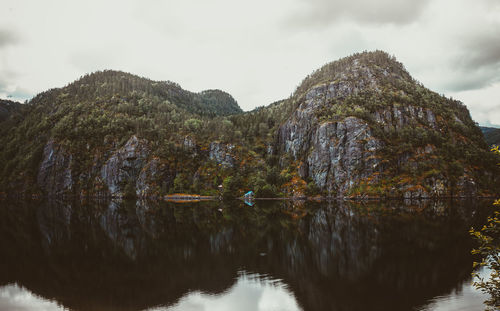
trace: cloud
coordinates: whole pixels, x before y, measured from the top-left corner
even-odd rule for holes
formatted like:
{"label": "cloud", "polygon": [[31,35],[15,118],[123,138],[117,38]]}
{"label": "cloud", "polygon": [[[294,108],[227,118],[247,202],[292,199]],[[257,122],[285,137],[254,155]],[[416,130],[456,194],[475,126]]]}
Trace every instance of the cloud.
{"label": "cloud", "polygon": [[20,36],[15,31],[11,30],[4,29],[0,29],[0,48],[1,48],[18,43],[20,40]]}
{"label": "cloud", "polygon": [[460,68],[456,70],[448,72],[446,75],[450,77],[441,83],[441,88],[446,91],[464,91],[481,89],[487,87],[500,80],[500,67],[499,65],[489,68],[479,68],[472,70],[467,71]]}
{"label": "cloud", "polygon": [[[470,69],[487,66],[498,65],[500,62],[500,29],[495,29],[495,33],[490,34],[486,35],[480,35],[472,38],[467,46],[465,46],[466,51],[461,59],[462,65],[467,68]],[[496,26],[500,27],[500,23]]]}
{"label": "cloud", "polygon": [[439,30],[446,59],[441,60],[447,72],[442,75],[442,84],[445,90],[456,91],[474,90],[490,86],[500,80],[500,6],[488,0],[479,0],[475,6],[460,5],[449,10],[453,10],[441,24],[446,25]]}
{"label": "cloud", "polygon": [[22,102],[29,99],[33,97],[33,93],[29,90],[18,86],[16,86],[13,91],[9,92],[7,96],[7,98],[13,100]]}
{"label": "cloud", "polygon": [[7,70],[0,70],[0,98],[9,99],[19,101],[23,101],[28,99],[32,97],[33,93],[29,90],[25,88],[16,85],[15,81],[18,76],[18,74],[14,72]]}
{"label": "cloud", "polygon": [[119,57],[118,52],[114,55],[106,52],[112,50],[120,51],[120,46],[113,46],[109,44],[103,43],[97,46],[92,46],[75,50],[69,53],[68,58],[68,62],[77,68],[81,72],[88,73],[93,72],[97,70],[110,69],[116,69],[116,61]]}
{"label": "cloud", "polygon": [[370,0],[338,0],[334,1],[328,0],[302,0],[302,7],[290,18],[286,22],[287,26],[320,28],[328,26],[332,24],[348,20],[363,24],[380,24],[408,24],[416,21],[427,6],[428,0],[415,1],[413,0],[380,0],[376,1]]}
{"label": "cloud", "polygon": [[324,64],[356,52],[380,49],[396,56],[414,77],[431,89],[447,95],[476,89],[464,100],[474,116],[486,110],[476,105],[474,99],[491,86],[500,83],[500,0],[424,0],[277,0],[273,1],[189,0],[149,1],[145,4],[130,0],[99,2],[95,0],[73,3],[62,0],[51,0],[49,4],[39,1],[4,0],[7,10],[0,10],[0,96],[14,96],[21,98],[55,87],[61,87],[87,73],[101,69],[115,69],[129,72],[156,80],[171,80],[192,91],[214,88],[223,89],[233,95],[243,109],[248,110],[289,96],[304,77]]}
{"label": "cloud", "polygon": [[7,95],[7,94],[12,88],[12,84],[10,81],[15,78],[15,74],[11,72],[3,70],[0,70],[0,95],[8,96]]}
{"label": "cloud", "polygon": [[21,95],[27,90],[20,90],[19,88],[19,92],[14,92],[17,94],[11,94],[16,88],[14,82],[18,75],[15,71],[8,68],[11,67],[7,57],[9,53],[10,48],[17,45],[21,41],[20,39],[21,37],[18,32],[13,29],[4,29],[0,28],[0,98],[10,98],[18,100],[23,100],[31,96],[29,95],[26,97],[22,96],[17,98],[17,95]]}
{"label": "cloud", "polygon": [[456,92],[450,93],[453,97],[462,101],[467,104],[470,109],[471,115],[474,120],[480,124],[500,127],[500,81],[482,89]]}

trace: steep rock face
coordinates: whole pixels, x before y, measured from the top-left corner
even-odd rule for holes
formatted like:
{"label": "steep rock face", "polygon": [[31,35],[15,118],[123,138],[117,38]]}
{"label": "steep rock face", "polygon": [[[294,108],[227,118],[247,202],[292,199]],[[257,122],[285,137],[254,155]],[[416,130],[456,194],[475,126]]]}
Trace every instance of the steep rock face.
{"label": "steep rock face", "polygon": [[372,117],[377,123],[381,124],[385,132],[392,130],[399,130],[406,126],[419,123],[433,129],[438,129],[438,124],[436,120],[436,117],[432,110],[427,108],[417,107],[410,105],[398,106],[388,107],[388,109],[377,111],[371,115]]}
{"label": "steep rock face", "polygon": [[136,195],[139,197],[146,197],[158,192],[158,191],[165,192],[173,185],[176,174],[175,170],[165,163],[164,163],[158,158],[154,158],[147,162],[144,166],[140,172],[136,184]]}
{"label": "steep rock face", "polygon": [[284,144],[284,151],[289,152],[297,158],[304,158],[305,168],[298,171],[303,179],[310,177],[315,182],[317,186],[331,193],[343,193],[361,179],[367,177],[380,170],[380,161],[375,154],[384,143],[373,136],[371,129],[364,120],[354,117],[348,117],[339,122],[328,122],[317,124],[306,131],[300,131],[301,127],[292,121],[287,122],[280,130],[281,139]]}
{"label": "steep rock face", "polygon": [[[384,143],[375,137],[366,121],[353,117],[349,117],[337,122],[320,122],[317,117],[317,111],[330,104],[333,99],[341,99],[359,91],[356,87],[352,87],[347,83],[330,83],[316,86],[307,92],[304,99],[290,119],[279,128],[279,148],[281,152],[289,153],[296,159],[304,161],[304,164],[299,171],[300,176],[305,179],[309,177],[314,181],[319,188],[332,193],[342,194],[348,190],[363,177],[367,177],[380,170],[380,162],[376,156],[376,152]],[[372,88],[376,89],[376,83],[373,81],[364,83]]]}
{"label": "steep rock face", "polygon": [[330,83],[313,87],[307,92],[303,101],[295,111],[291,118],[279,129],[279,140],[282,145],[282,151],[289,152],[295,157],[309,148],[310,136],[311,132],[318,126],[318,119],[315,113],[326,105],[334,98],[343,98],[357,91],[346,83]]}
{"label": "steep rock face", "polygon": [[150,193],[151,193],[152,189],[151,182],[156,179],[159,172],[159,167],[160,163],[157,159],[153,159],[145,165],[140,172],[136,184],[136,196],[145,196]]}
{"label": "steep rock face", "polygon": [[[148,159],[150,151],[149,146],[146,140],[132,136],[123,147],[105,154],[95,154],[93,164],[89,169],[76,176],[77,183],[73,182],[72,166],[74,157],[61,146],[52,140],[47,143],[44,149],[43,158],[38,175],[38,184],[46,193],[53,195],[78,191],[81,186],[88,183],[93,184],[93,189],[87,189],[99,195],[123,196],[126,185],[135,187],[136,196],[147,196],[161,188],[165,190],[172,184],[175,177],[175,171],[157,158]],[[102,183],[105,187],[104,191],[99,190]]]}
{"label": "steep rock face", "polygon": [[209,146],[209,158],[214,161],[218,164],[220,164],[225,167],[233,167],[235,163],[235,161],[230,152],[234,149],[234,145],[230,144],[225,144],[218,142],[212,142]]}
{"label": "steep rock face", "polygon": [[[307,93],[304,101],[290,119],[281,126],[279,132],[279,147],[281,152],[290,153],[294,159],[304,161],[304,165],[299,170],[299,175],[304,179],[311,178],[319,188],[329,193],[341,196],[346,193],[361,180],[372,177],[374,182],[388,164],[382,164],[380,152],[385,145],[384,141],[375,136],[371,126],[367,121],[353,116],[345,117],[338,122],[327,121],[320,122],[316,116],[316,112],[323,107],[328,105],[333,93],[330,91],[339,88],[321,86],[314,88]],[[399,131],[406,127],[421,126],[432,129],[440,130],[435,114],[431,109],[408,105],[388,107],[376,111],[369,116],[384,132]],[[410,198],[425,197],[429,195],[440,196],[447,194],[442,185],[448,182],[442,179],[435,178],[430,182],[432,193],[428,194],[421,191],[405,190],[405,197]],[[467,189],[461,194],[470,195],[475,194],[474,183],[468,182],[460,182],[459,186],[466,185]],[[398,158],[398,165],[406,165],[414,153],[408,153]],[[431,155],[436,148],[429,145],[420,153]],[[341,97],[349,93],[345,87]],[[419,163],[413,162],[416,169]],[[409,190],[415,185],[408,185]],[[419,154],[419,149],[414,152]],[[468,180],[465,176],[461,178]]]}
{"label": "steep rock face", "polygon": [[366,122],[354,117],[349,117],[340,122],[329,122],[319,125],[311,137],[311,151],[307,157],[306,162],[309,169],[307,175],[301,177],[306,177],[310,176],[320,188],[325,189],[329,192],[343,193],[359,181],[360,178],[365,178],[380,170],[380,161],[376,156],[376,152],[383,144],[381,141],[375,138]]}
{"label": "steep rock face", "polygon": [[129,139],[125,145],[114,153],[106,162],[101,169],[101,178],[107,186],[111,195],[115,196],[116,195],[120,196],[123,192],[125,187],[128,183],[136,185],[135,184],[142,169],[145,165],[149,154],[149,148],[146,140],[139,139],[134,135]]}
{"label": "steep rock face", "polygon": [[276,150],[280,157],[281,168],[295,169],[301,178],[313,181],[319,189],[331,195],[340,196],[368,193],[373,195],[402,196],[409,199],[448,195],[459,196],[472,196],[478,193],[477,174],[469,163],[449,149],[465,150],[467,145],[477,144],[480,149],[481,141],[471,141],[476,133],[473,122],[464,105],[438,95],[426,89],[411,78],[402,65],[383,55],[374,55],[367,58],[349,59],[327,65],[305,79],[290,100],[294,101],[296,108],[288,119],[278,128]]}
{"label": "steep rock face", "polygon": [[71,165],[72,163],[72,155],[66,152],[64,148],[52,140],[50,140],[45,146],[43,152],[43,159],[38,171],[37,181],[39,186],[48,194],[51,195],[63,193],[71,190],[73,185]]}
{"label": "steep rock face", "polygon": [[186,151],[191,152],[195,155],[197,151],[197,147],[196,143],[192,137],[186,136],[183,141],[182,144],[183,149]]}

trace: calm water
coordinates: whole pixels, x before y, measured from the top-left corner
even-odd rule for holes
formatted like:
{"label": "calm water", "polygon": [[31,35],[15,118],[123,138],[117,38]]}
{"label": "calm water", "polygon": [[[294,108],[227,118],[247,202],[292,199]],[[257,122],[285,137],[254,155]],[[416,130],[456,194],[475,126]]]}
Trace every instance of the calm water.
{"label": "calm water", "polygon": [[252,208],[238,201],[228,203],[210,202],[187,204],[144,202],[61,203],[57,202],[16,203],[0,201],[0,310],[323,310],[482,310],[484,297],[471,286],[470,274],[473,259],[469,252],[473,244],[467,232],[471,225],[478,226],[484,222],[491,202],[445,202],[413,204],[402,202],[359,204],[350,203],[258,202]]}

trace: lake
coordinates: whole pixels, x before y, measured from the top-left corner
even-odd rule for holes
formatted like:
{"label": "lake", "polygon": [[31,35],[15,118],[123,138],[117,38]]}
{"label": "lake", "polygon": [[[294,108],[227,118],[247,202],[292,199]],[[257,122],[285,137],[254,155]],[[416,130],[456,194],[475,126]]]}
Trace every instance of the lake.
{"label": "lake", "polygon": [[360,202],[259,201],[251,207],[238,200],[227,202],[174,203],[142,201],[106,202],[66,202],[52,201],[18,202],[0,201],[0,310],[336,310],[482,310],[485,297],[471,286],[472,258],[470,251],[474,245],[468,233],[470,226],[480,227],[486,220],[492,201]]}

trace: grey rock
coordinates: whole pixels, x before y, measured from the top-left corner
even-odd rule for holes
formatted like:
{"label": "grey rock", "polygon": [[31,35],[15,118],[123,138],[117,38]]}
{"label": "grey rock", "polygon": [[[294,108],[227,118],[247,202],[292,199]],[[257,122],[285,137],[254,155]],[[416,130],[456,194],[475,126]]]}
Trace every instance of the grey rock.
{"label": "grey rock", "polygon": [[355,117],[348,117],[340,122],[329,122],[321,124],[312,136],[311,143],[311,151],[306,161],[309,168],[308,174],[320,188],[326,190],[330,193],[336,193],[341,196],[360,180],[367,177],[380,170],[379,166],[380,162],[375,153],[383,146],[382,142],[374,137],[367,123],[362,120]]}
{"label": "grey rock", "polygon": [[140,172],[136,182],[136,195],[140,197],[147,196],[151,191],[151,181],[154,180],[158,172],[159,161],[157,159],[153,159],[144,166]]}
{"label": "grey rock", "polygon": [[[320,123],[316,116],[316,112],[326,105],[331,105],[337,103],[331,99],[341,100],[351,94],[356,93],[357,89],[347,82],[341,82],[315,86],[308,91],[304,99],[290,118],[279,128],[278,137],[278,149],[282,154],[288,153],[296,160],[301,160],[305,163],[299,167],[299,175],[304,179],[311,178],[320,189],[342,196],[360,180],[380,170],[380,162],[376,156],[376,152],[382,147],[383,143],[374,137],[370,128],[366,122],[356,117],[348,117],[336,122],[330,122]],[[386,112],[380,112],[373,117],[376,121],[385,122]],[[284,161],[282,156],[280,165],[285,165]]]}
{"label": "grey rock", "polygon": [[122,196],[125,185],[130,182],[135,182],[138,178],[141,171],[144,166],[149,155],[149,147],[146,140],[142,139],[138,139],[134,134],[123,147],[114,152],[101,169],[101,178],[108,187],[109,192],[113,196]]}
{"label": "grey rock", "polygon": [[183,141],[182,144],[183,150],[189,153],[190,153],[191,157],[195,157],[197,154],[197,147],[196,143],[192,137],[188,136],[186,136]]}
{"label": "grey rock", "polygon": [[434,114],[431,110],[427,109],[426,108],[426,112],[427,122],[432,128],[437,129],[438,127],[436,120],[436,118]]}
{"label": "grey rock", "polygon": [[[419,169],[419,162],[414,159],[416,152],[428,154],[434,153],[434,146],[427,146],[420,151],[403,153],[396,162],[382,165],[379,152],[385,145],[383,141],[375,136],[368,122],[362,119],[352,116],[341,119],[334,116],[330,122],[320,122],[317,117],[317,113],[325,108],[341,104],[349,96],[368,89],[377,92],[381,92],[375,75],[366,67],[355,62],[344,70],[345,76],[341,73],[331,77],[334,82],[319,84],[311,87],[299,101],[298,107],[287,121],[279,127],[276,151],[282,155],[289,154],[293,160],[298,161],[298,173],[303,179],[311,178],[319,188],[333,195],[343,196],[362,180],[369,180],[376,182],[380,173],[384,172],[384,165],[406,166],[415,171]],[[367,118],[376,123],[386,132],[399,131],[407,127],[417,127],[439,129],[435,114],[428,108],[410,105],[394,104],[374,112]],[[407,193],[408,197],[423,197],[427,195],[423,189],[414,193]],[[283,167],[290,164],[286,156],[281,156],[280,163]],[[443,193],[442,186],[438,184],[434,193]],[[404,187],[393,189],[397,193],[405,193]],[[401,96],[407,95],[401,90]],[[354,78],[346,79],[347,75]]]}
{"label": "grey rock", "polygon": [[40,187],[49,195],[61,194],[68,191],[71,191],[73,187],[72,172],[71,168],[72,160],[72,155],[65,151],[65,149],[57,143],[51,140],[45,145],[43,152],[43,159],[38,171],[37,182]]}
{"label": "grey rock", "polygon": [[475,181],[467,174],[464,174],[459,178],[457,182],[458,196],[465,197],[477,196],[477,185]]}
{"label": "grey rock", "polygon": [[235,164],[235,160],[231,154],[231,152],[234,148],[234,145],[230,144],[225,144],[218,142],[212,142],[209,146],[209,158],[217,163],[223,165],[221,166],[232,168]]}

